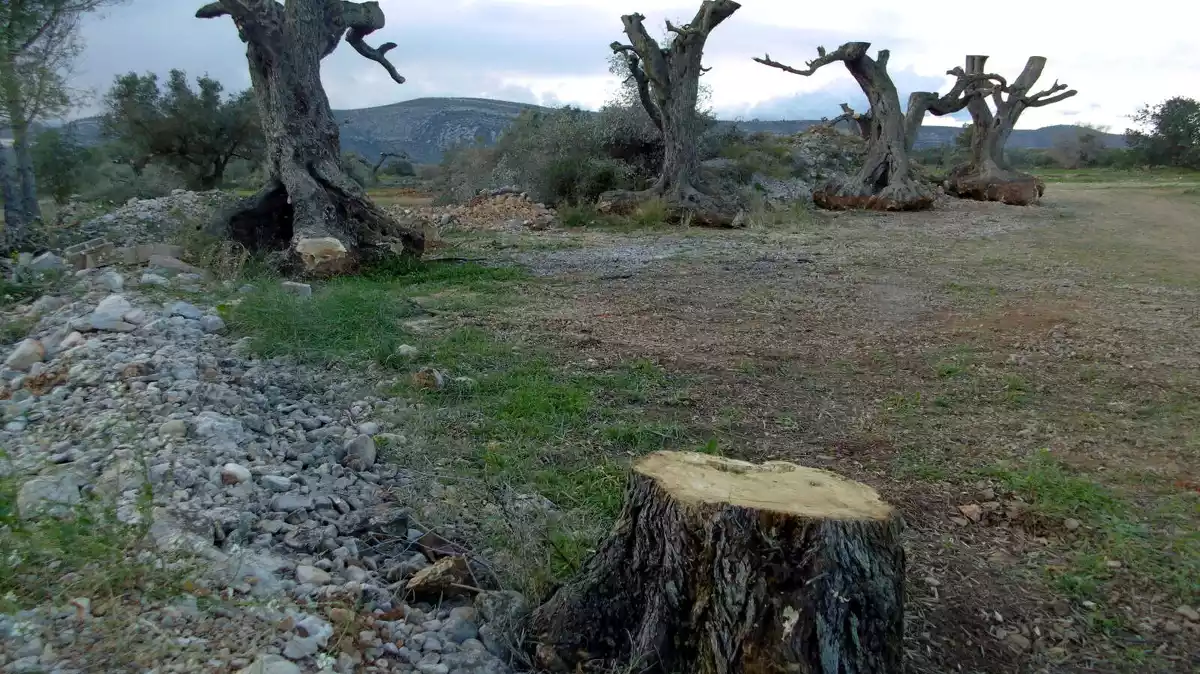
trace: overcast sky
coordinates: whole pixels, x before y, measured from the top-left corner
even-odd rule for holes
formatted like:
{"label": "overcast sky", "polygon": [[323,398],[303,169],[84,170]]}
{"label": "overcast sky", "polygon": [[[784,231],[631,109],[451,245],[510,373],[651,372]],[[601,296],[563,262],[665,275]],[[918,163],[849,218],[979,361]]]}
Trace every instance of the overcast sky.
{"label": "overcast sky", "polygon": [[[862,40],[892,51],[889,69],[904,99],[909,91],[946,89],[946,69],[962,63],[965,53],[991,54],[988,70],[1014,78],[1030,54],[1050,58],[1038,89],[1049,87],[1057,77],[1081,93],[1062,103],[1026,112],[1018,126],[1026,128],[1077,122],[1104,124],[1121,133],[1137,106],[1176,95],[1200,96],[1200,49],[1194,39],[1200,4],[1189,0],[1157,0],[1153,11],[1139,12],[1126,8],[1116,13],[1081,8],[1078,1],[1014,0],[984,5],[938,0],[823,2],[800,0],[743,0],[743,7],[710,37],[705,56],[714,109],[724,119],[809,119],[837,115],[840,101],[866,108],[857,85],[842,66],[830,64],[808,79],[761,66],[749,60],[768,51],[774,59],[797,66],[814,57],[818,44],[832,49],[844,41]],[[372,44],[394,40],[399,46],[389,56],[409,82],[398,86],[377,66],[343,45],[323,62],[323,80],[334,108],[368,107],[428,96],[472,96],[554,105],[570,103],[594,109],[603,103],[617,85],[607,71],[608,43],[622,38],[620,14],[641,11],[654,35],[662,32],[663,19],[683,21],[694,15],[699,0],[381,0],[389,25],[371,36]],[[191,75],[209,74],[235,90],[249,86],[244,50],[230,19],[199,20],[192,16],[201,3],[189,0],[134,0],[86,22],[87,49],[76,74],[76,84],[103,92],[117,73],[184,69]]]}

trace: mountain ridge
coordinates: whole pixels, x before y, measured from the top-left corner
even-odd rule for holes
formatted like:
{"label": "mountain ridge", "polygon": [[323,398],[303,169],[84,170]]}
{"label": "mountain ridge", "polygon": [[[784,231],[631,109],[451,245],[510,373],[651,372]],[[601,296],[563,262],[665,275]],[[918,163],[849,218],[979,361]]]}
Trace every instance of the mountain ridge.
{"label": "mountain ridge", "polygon": [[[341,131],[342,148],[370,158],[378,157],[382,152],[405,152],[415,163],[438,163],[446,150],[458,144],[481,140],[492,144],[522,111],[534,109],[551,110],[543,106],[491,99],[464,97],[426,97],[380,106],[332,111]],[[1075,128],[1069,125],[1056,125],[1034,129],[1016,129],[1009,140],[1008,147],[1026,149],[1049,149],[1060,138]],[[821,120],[756,120],[721,120],[718,124],[734,124],[744,131],[792,134],[818,124]],[[915,147],[921,149],[951,144],[961,132],[961,126],[922,126]],[[84,143],[100,142],[99,116],[68,122]],[[1102,134],[1108,147],[1124,147],[1124,137],[1117,134]],[[8,136],[1,130],[0,138]]]}

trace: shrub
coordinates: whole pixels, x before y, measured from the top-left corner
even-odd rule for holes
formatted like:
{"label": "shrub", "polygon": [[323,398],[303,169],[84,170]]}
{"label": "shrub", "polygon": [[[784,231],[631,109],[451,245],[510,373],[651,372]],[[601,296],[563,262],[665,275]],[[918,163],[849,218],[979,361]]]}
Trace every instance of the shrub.
{"label": "shrub", "polygon": [[86,201],[122,204],[134,198],[141,199],[157,198],[170,194],[172,190],[185,188],[185,181],[177,172],[163,165],[149,165],[138,174],[128,165],[106,164],[99,169],[93,183],[81,193],[81,198]]}

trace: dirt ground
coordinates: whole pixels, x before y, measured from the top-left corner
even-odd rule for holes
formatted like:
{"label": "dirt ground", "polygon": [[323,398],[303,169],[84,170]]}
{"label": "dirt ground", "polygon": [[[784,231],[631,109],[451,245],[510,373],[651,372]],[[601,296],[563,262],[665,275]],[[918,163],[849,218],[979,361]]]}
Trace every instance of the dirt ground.
{"label": "dirt ground", "polygon": [[1042,206],[1027,208],[949,200],[932,212],[915,214],[825,213],[744,231],[579,229],[524,234],[488,244],[535,270],[546,309],[533,316],[568,358],[615,362],[647,357],[690,380],[689,426],[712,433],[728,456],[783,459],[839,471],[873,485],[902,510],[908,526],[908,652],[911,672],[1016,672],[1200,671],[1200,626],[1189,611],[1200,603],[1200,350],[1200,198],[1194,185],[1138,186],[1107,184],[1052,184]]}

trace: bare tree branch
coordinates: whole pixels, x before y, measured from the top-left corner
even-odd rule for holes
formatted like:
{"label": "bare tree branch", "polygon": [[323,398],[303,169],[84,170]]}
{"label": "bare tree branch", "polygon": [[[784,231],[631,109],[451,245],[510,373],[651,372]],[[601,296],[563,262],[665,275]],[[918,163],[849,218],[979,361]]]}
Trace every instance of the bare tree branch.
{"label": "bare tree branch", "polygon": [[[804,76],[811,76],[820,68],[831,63],[840,61],[844,62],[863,58],[871,44],[867,42],[851,42],[842,45],[833,52],[829,53],[822,47],[818,47],[818,58],[811,61],[806,61],[806,68],[801,70],[776,61],[772,60],[768,54],[761,58],[752,59],[761,64],[779,69],[789,73]],[[881,50],[880,56],[886,60],[887,50]]]}
{"label": "bare tree branch", "polygon": [[630,77],[634,80],[640,101],[652,122],[661,132],[663,128],[662,115],[658,105],[654,102],[649,89],[649,81],[645,72],[642,68],[637,53],[632,50],[624,54],[629,69]]}
{"label": "bare tree branch", "polygon": [[[1068,90],[1068,85],[1059,83],[1056,79],[1051,88],[1024,98],[1024,103],[1030,107],[1040,107],[1056,103],[1076,95],[1076,90]],[[1060,91],[1064,92],[1057,95],[1053,95]]]}
{"label": "bare tree branch", "polygon": [[386,42],[375,49],[364,42],[364,37],[385,26],[385,15],[377,2],[356,3],[343,1],[342,6],[346,24],[350,29],[344,38],[361,56],[378,63],[387,71],[394,81],[401,84],[405,83],[405,78],[399,74],[391,62],[387,59],[386,54],[397,46],[394,42]]}

